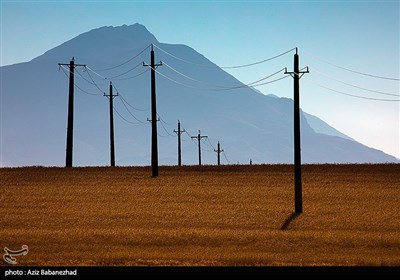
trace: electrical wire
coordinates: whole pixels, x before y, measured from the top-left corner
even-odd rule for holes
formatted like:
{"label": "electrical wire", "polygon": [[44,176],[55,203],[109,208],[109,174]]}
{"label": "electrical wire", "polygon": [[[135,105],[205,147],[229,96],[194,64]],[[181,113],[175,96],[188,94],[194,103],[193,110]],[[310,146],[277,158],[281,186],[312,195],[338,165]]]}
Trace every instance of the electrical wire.
{"label": "electrical wire", "polygon": [[338,93],[344,95],[353,97],[363,99],[377,101],[395,102],[400,102],[400,99],[384,99],[374,98],[357,95],[351,94],[333,89],[319,84],[311,81],[312,80],[307,79],[307,81],[311,82],[311,83],[316,85],[327,90]]}
{"label": "electrical wire", "polygon": [[240,68],[247,67],[259,64],[264,63],[271,60],[275,59],[288,53],[296,49],[297,48],[293,48],[289,50],[277,55],[273,57],[256,62],[242,65],[234,66],[223,66],[219,68],[227,69]]}
{"label": "electrical wire", "polygon": [[124,65],[136,58],[140,55],[150,47],[150,45],[148,45],[148,46],[136,55],[133,57],[122,63],[112,67],[100,69],[96,69],[95,71],[105,71],[114,69]]}
{"label": "electrical wire", "polygon": [[114,88],[121,98],[122,99],[126,102],[125,103],[133,109],[139,111],[149,111],[149,109],[140,109],[133,106],[126,100],[116,87],[114,83],[113,82],[113,86]]}
{"label": "electrical wire", "polygon": [[141,123],[145,124],[146,123],[142,121],[137,118],[129,109],[125,103],[124,99],[121,98],[122,104],[123,104],[125,108],[128,112],[134,119],[140,123]]}
{"label": "electrical wire", "polygon": [[148,111],[150,110],[148,109],[139,109],[133,106],[128,102],[126,100],[121,93],[117,91],[118,92],[120,97],[122,98],[120,99],[123,99],[125,103],[126,104],[133,109],[137,111],[143,111],[141,112]]}
{"label": "electrical wire", "polygon": [[159,137],[163,137],[164,138],[168,137],[168,135],[163,135],[157,132],[157,134]]}
{"label": "electrical wire", "polygon": [[[229,88],[225,89],[221,89],[224,90],[228,90],[242,88],[246,87],[259,86],[257,85],[256,84],[269,78],[279,73],[284,70],[286,69],[284,68],[283,68],[270,75],[258,80],[247,84],[242,84],[244,85]],[[271,83],[271,82],[272,81],[268,82]]]}
{"label": "electrical wire", "polygon": [[85,68],[88,69],[95,74],[101,78],[105,80],[109,79],[108,78],[98,73],[92,69],[88,66],[86,64]]}
{"label": "electrical wire", "polygon": [[181,127],[183,130],[188,136],[192,143],[196,146],[197,146],[197,145],[196,141],[192,138],[192,136],[182,125],[181,123]]}
{"label": "electrical wire", "polygon": [[236,89],[249,87],[253,87],[263,85],[277,81],[287,77],[284,77],[271,81],[259,84],[255,84],[274,76],[286,68],[283,68],[276,72],[270,75],[256,81],[252,82],[248,84],[243,84],[239,86],[237,86],[226,88],[220,89],[206,88],[202,88],[197,86],[193,86],[177,81],[162,73],[154,68],[150,66],[148,66],[152,69],[157,73],[167,79],[175,83],[186,87],[191,88],[202,90],[213,91],[223,91]]}
{"label": "electrical wire", "polygon": [[130,69],[118,75],[112,76],[113,77],[108,77],[108,79],[112,79],[117,78],[126,74],[132,71],[138,67],[138,66],[142,65],[142,62],[138,63],[137,65]]}
{"label": "electrical wire", "polygon": [[125,78],[120,78],[114,80],[126,80],[135,78],[140,76],[150,70],[149,68],[140,73],[131,77]]}
{"label": "electrical wire", "polygon": [[160,121],[167,125],[174,125],[171,123],[167,122],[162,118],[161,117],[157,112],[157,116],[159,117]]}
{"label": "electrical wire", "polygon": [[[80,90],[82,92],[88,95],[97,96],[102,94],[87,92],[89,91],[84,90],[74,82],[74,86]],[[66,77],[68,78],[68,74],[64,71],[66,71],[70,72],[69,69],[65,69],[63,65],[60,65],[61,68]]]}
{"label": "electrical wire", "polygon": [[400,78],[387,77],[383,76],[375,75],[367,73],[354,70],[341,66],[338,65],[316,56],[307,51],[303,50],[305,54],[315,58],[325,63],[340,69],[344,70],[357,74],[375,78],[383,79],[387,80],[400,81]]}
{"label": "electrical wire", "polygon": [[291,76],[284,76],[282,77],[277,79],[262,83],[254,85],[249,86],[251,87],[256,87],[264,85],[273,83],[284,79],[289,77]]}
{"label": "electrical wire", "polygon": [[224,155],[225,159],[226,160],[229,165],[230,163],[230,162],[227,157],[225,153],[225,151],[223,151],[222,154]]}
{"label": "electrical wire", "polygon": [[191,137],[193,136],[191,135],[190,135],[188,131],[184,128],[182,124],[181,123],[181,127],[185,133],[189,136],[189,138],[193,140]]}
{"label": "electrical wire", "polygon": [[214,150],[210,149],[206,149],[201,146],[201,150],[203,151],[210,152]]}
{"label": "electrical wire", "polygon": [[343,84],[359,89],[367,91],[384,95],[393,96],[399,97],[400,95],[398,94],[384,92],[370,89],[362,87],[345,82],[329,76],[330,75],[325,74],[318,70],[313,67],[313,71],[314,71],[330,79]]}
{"label": "electrical wire", "polygon": [[215,86],[216,87],[220,87],[225,88],[227,87],[215,85],[202,81],[196,79],[188,76],[184,74],[181,72],[180,72],[171,66],[169,65],[164,61],[163,60],[163,65],[167,66],[170,69],[176,73],[187,79],[200,83],[202,83]]}
{"label": "electrical wire", "polygon": [[[241,88],[248,87],[258,86],[268,84],[279,80],[281,79],[279,79],[265,83],[260,84],[256,84],[271,77],[275,75],[284,70],[286,69],[284,68],[283,68],[279,70],[275,73],[269,76],[265,77],[261,79],[248,84],[232,87],[217,85],[203,81],[194,78],[186,75],[182,73],[166,63],[167,62],[163,61],[163,65],[167,66],[169,68],[173,71],[184,77],[193,81],[199,82],[202,83],[219,88],[221,88],[218,90],[229,90]],[[201,89],[206,90],[219,91],[216,89],[205,89],[201,88]],[[188,86],[189,88],[189,85],[185,85]],[[175,82],[177,82],[176,79]]]}
{"label": "electrical wire", "polygon": [[150,68],[160,75],[169,80],[179,85],[184,86],[189,88],[198,89],[206,90],[207,89],[198,88],[200,87],[188,85],[177,81],[169,77],[158,71],[154,68],[150,66],[149,66]]}
{"label": "electrical wire", "polygon": [[163,129],[169,136],[174,137],[176,136],[174,135],[173,135],[170,133],[168,131],[165,127],[163,123],[163,120],[162,122],[160,117],[160,123]]}
{"label": "electrical wire", "polygon": [[[284,55],[296,49],[297,48],[293,48],[289,50],[270,58],[269,58],[259,61],[247,64],[231,66],[217,66],[217,67],[225,69],[230,69],[247,67],[252,66],[266,62],[274,59]],[[213,66],[202,64],[195,63],[190,61],[176,56],[164,50],[158,46],[154,44],[153,44],[156,48],[168,55],[176,59],[186,63],[198,66],[211,68],[215,68],[215,66]]]}
{"label": "electrical wire", "polygon": [[[78,75],[84,80],[88,83],[92,85],[96,85],[94,83],[83,76],[77,68],[76,70],[75,70]],[[87,72],[86,70],[85,72]]]}
{"label": "electrical wire", "polygon": [[139,123],[132,122],[123,117],[113,105],[113,107],[114,111],[116,112],[118,116],[126,122],[132,124],[136,124],[134,125],[139,124]]}
{"label": "electrical wire", "polygon": [[[104,91],[102,91],[98,85],[97,85],[89,72],[88,70],[87,72],[90,79],[98,90],[102,93],[104,93]],[[89,67],[85,66],[85,68],[91,69]]]}
{"label": "electrical wire", "polygon": [[[209,138],[207,137],[207,141],[208,141],[208,143],[206,142],[205,143],[206,143],[210,146],[215,150],[216,150],[215,147],[212,144]],[[209,143],[209,144],[208,143]]]}

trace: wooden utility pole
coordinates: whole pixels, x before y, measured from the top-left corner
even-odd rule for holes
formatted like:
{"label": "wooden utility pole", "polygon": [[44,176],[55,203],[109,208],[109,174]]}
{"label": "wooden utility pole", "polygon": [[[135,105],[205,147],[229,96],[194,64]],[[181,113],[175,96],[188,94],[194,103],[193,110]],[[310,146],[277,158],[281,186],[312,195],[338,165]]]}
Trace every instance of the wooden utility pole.
{"label": "wooden utility pole", "polygon": [[209,137],[207,136],[202,136],[200,130],[199,131],[198,136],[191,136],[191,138],[196,138],[198,141],[198,149],[199,161],[199,165],[201,165],[201,139]]}
{"label": "wooden utility pole", "polygon": [[176,133],[178,137],[178,166],[181,166],[181,134],[186,131],[185,130],[181,130],[181,127],[179,119],[178,122],[178,130],[174,130],[175,134]]}
{"label": "wooden utility pole", "polygon": [[299,71],[299,59],[298,50],[296,47],[296,52],[294,56],[294,72],[288,72],[286,68],[285,74],[289,74],[293,77],[294,81],[294,181],[295,213],[303,213],[302,198],[302,185],[301,162],[301,156],[300,117],[300,109],[299,86],[299,80],[305,73],[309,73],[307,66],[305,71]]}
{"label": "wooden utility pole", "polygon": [[115,153],[114,134],[114,129],[113,106],[113,98],[117,96],[118,96],[118,92],[116,95],[113,95],[113,88],[112,83],[110,80],[109,91],[109,95],[108,95],[104,93],[104,96],[109,97],[109,104],[110,124],[110,166],[115,166]]}
{"label": "wooden utility pole", "polygon": [[220,143],[218,140],[217,149],[216,151],[214,148],[214,152],[217,152],[217,165],[220,165],[220,153],[224,151],[224,150],[220,148]]}
{"label": "wooden utility pole", "polygon": [[155,64],[154,60],[154,55],[153,44],[151,44],[150,58],[151,62],[150,65],[143,63],[143,66],[150,66],[151,70],[151,115],[152,133],[151,140],[152,138],[151,149],[151,159],[152,173],[152,177],[158,177],[158,159],[157,128],[157,124],[158,118],[157,120],[156,97],[156,90],[155,75],[155,71],[156,67],[161,66],[162,62]]}
{"label": "wooden utility pole", "polygon": [[63,63],[58,63],[59,66],[69,66],[69,89],[68,106],[67,127],[66,150],[66,167],[72,167],[73,159],[73,135],[74,113],[74,70],[76,66],[86,67],[86,65],[82,64],[75,64],[74,61],[74,57],[73,57],[69,64]]}

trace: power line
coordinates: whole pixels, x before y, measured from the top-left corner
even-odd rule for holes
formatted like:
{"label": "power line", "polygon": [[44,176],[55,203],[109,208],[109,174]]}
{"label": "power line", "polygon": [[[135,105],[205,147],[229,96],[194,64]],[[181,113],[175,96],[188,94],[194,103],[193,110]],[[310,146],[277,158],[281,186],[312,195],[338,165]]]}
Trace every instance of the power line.
{"label": "power line", "polygon": [[[207,149],[203,147],[201,147],[201,150],[206,152],[210,152],[214,150],[212,149]],[[204,143],[206,143],[205,141]]]}
{"label": "power line", "polygon": [[168,137],[168,135],[163,135],[158,132],[157,131],[157,135],[164,138]]}
{"label": "power line", "polygon": [[400,81],[400,79],[398,78],[388,77],[377,75],[375,75],[367,73],[354,70],[341,66],[335,64],[324,59],[318,57],[314,55],[309,52],[302,50],[303,51],[310,56],[311,56],[323,62],[340,69],[344,70],[361,75],[362,75],[375,78],[383,79],[387,80]]}
{"label": "power line", "polygon": [[208,137],[206,138],[208,142],[207,144],[213,148],[215,151],[215,148],[212,144],[209,138]]}
{"label": "power line", "polygon": [[165,66],[166,66],[173,71],[182,76],[190,80],[197,82],[206,84],[211,85],[217,87],[225,88],[227,87],[215,85],[208,83],[204,81],[199,80],[186,75],[182,73],[166,63],[164,62],[166,61],[163,62]]}
{"label": "power line", "polygon": [[113,85],[114,89],[118,92],[120,97],[125,101],[125,103],[133,109],[139,111],[147,111],[150,109],[140,109],[133,106],[127,101],[119,91],[113,83]]}
{"label": "power line", "polygon": [[159,117],[160,121],[160,123],[163,129],[169,136],[174,137],[176,136],[172,134],[168,132],[169,131],[165,128],[164,123],[161,118],[162,117]]}
{"label": "power line", "polygon": [[[83,80],[92,85],[96,85],[94,83],[83,76],[78,70],[78,68],[76,72],[77,72],[77,73]],[[87,72],[87,70],[84,70],[84,72]]]}
{"label": "power line", "polygon": [[333,89],[319,84],[312,81],[308,79],[306,79],[310,82],[320,87],[330,91],[338,93],[344,95],[353,97],[362,99],[378,101],[395,102],[399,102],[400,100],[400,99],[384,99],[374,98],[357,95],[351,94]]}
{"label": "power line", "polygon": [[122,95],[123,94],[119,93],[120,96],[128,106],[137,111],[143,111],[141,112],[148,111],[150,110],[148,109],[139,109],[133,106],[128,102],[127,101]]}
{"label": "power line", "polygon": [[139,123],[132,122],[123,117],[114,106],[113,108],[115,112],[116,112],[118,116],[126,122],[132,124],[136,124],[134,125],[139,124]]}
{"label": "power line", "polygon": [[243,84],[239,86],[228,87],[228,86],[217,85],[203,81],[194,78],[184,74],[177,70],[171,66],[164,62],[162,63],[165,65],[173,71],[182,76],[188,79],[193,81],[202,83],[219,88],[221,89],[206,89],[209,90],[216,90],[214,91],[223,90],[228,90],[246,87],[257,86],[262,85],[264,84],[254,85],[273,76],[284,70],[286,68],[283,68],[274,73],[270,75],[253,82],[248,84]]}
{"label": "power line", "polygon": [[399,97],[400,95],[398,94],[384,92],[370,89],[362,87],[345,82],[329,76],[330,75],[325,74],[320,71],[319,71],[313,67],[313,71],[314,71],[330,79],[343,84],[359,89],[367,91],[384,95],[393,96]]}
{"label": "power line", "polygon": [[[102,91],[98,85],[94,82],[94,80],[88,70],[87,72],[90,79],[98,90],[102,93],[105,91]],[[85,66],[85,68],[90,69],[89,67]]]}
{"label": "power line", "polygon": [[225,156],[224,157],[228,164],[230,164],[230,162],[226,155],[225,151],[224,151],[221,153]]}
{"label": "power line", "polygon": [[256,62],[248,64],[241,65],[235,66],[223,66],[219,68],[222,68],[226,69],[241,68],[251,66],[267,62],[268,61],[275,59],[288,53],[296,49],[297,48],[293,48],[289,50],[277,55],[273,57]]}
{"label": "power line", "polygon": [[284,79],[290,77],[288,76],[284,76],[282,77],[277,79],[262,83],[253,85],[250,87],[256,87],[264,85],[273,83]]}
{"label": "power line", "polygon": [[92,69],[88,66],[84,67],[87,69],[88,69],[95,74],[101,78],[107,80],[107,77],[104,76],[98,73],[94,70]]}
{"label": "power line", "polygon": [[161,122],[162,122],[167,125],[174,125],[171,123],[167,122],[162,118],[161,117],[157,112],[157,115]]}
{"label": "power line", "polygon": [[138,77],[142,75],[151,69],[147,69],[138,74],[131,77],[125,78],[119,78],[114,80],[125,80],[132,79]]}
{"label": "power line", "polygon": [[194,141],[192,138],[192,136],[183,126],[182,124],[181,126],[183,130],[188,136],[192,141],[193,143]]}
{"label": "power line", "polygon": [[108,77],[108,79],[112,79],[117,78],[126,74],[132,71],[138,67],[142,65],[142,62],[139,63],[135,66],[132,68],[131,68],[128,70],[120,74],[110,77]]}
{"label": "power line", "polygon": [[140,123],[141,123],[145,124],[146,123],[142,121],[137,118],[129,109],[125,103],[124,99],[121,98],[122,103],[125,108],[128,112],[134,119]]}
{"label": "power line", "polygon": [[[281,69],[272,74],[258,80],[250,83],[239,86],[229,88],[225,89],[220,89],[223,90],[228,90],[241,88],[246,87],[259,86],[256,84],[267,79],[275,75],[276,75],[286,69],[284,68]],[[271,82],[272,81],[268,82],[271,83]]]}
{"label": "power line", "polygon": [[[247,67],[259,64],[264,63],[271,60],[275,59],[288,53],[296,49],[294,48],[293,48],[289,50],[272,57],[266,59],[251,63],[247,64],[238,65],[232,66],[217,66],[220,68],[227,69],[240,68]],[[212,68],[216,68],[213,66],[203,64],[195,63],[190,61],[176,56],[164,50],[158,46],[157,45],[153,45],[161,51],[174,58],[183,62],[194,65],[198,66]]]}
{"label": "power line", "polygon": [[226,87],[222,89],[208,88],[204,88],[196,86],[189,85],[175,80],[168,76],[162,73],[155,69],[153,70],[156,72],[160,75],[169,80],[175,83],[185,87],[197,89],[201,90],[214,91],[223,91],[236,89],[250,87],[254,87],[263,85],[271,83],[285,78],[287,77],[284,77],[271,81],[259,84],[256,84],[271,77],[277,74],[285,69],[284,67],[276,72],[263,78],[253,82],[247,84],[243,84],[239,86],[227,87]]}
{"label": "power line", "polygon": [[[102,95],[98,93],[92,93],[82,89],[81,87],[76,84],[76,82],[74,82],[74,86],[76,87],[82,92],[88,95],[97,96]],[[66,68],[62,65],[60,65],[60,69],[61,68],[63,72],[66,76],[68,79],[68,74],[64,71],[66,71],[70,72],[69,71],[68,69],[64,69]]]}
{"label": "power line", "polygon": [[124,65],[136,58],[140,55],[150,47],[150,45],[146,46],[143,50],[133,57],[122,63],[112,67],[100,69],[96,69],[95,71],[105,71],[114,69]]}

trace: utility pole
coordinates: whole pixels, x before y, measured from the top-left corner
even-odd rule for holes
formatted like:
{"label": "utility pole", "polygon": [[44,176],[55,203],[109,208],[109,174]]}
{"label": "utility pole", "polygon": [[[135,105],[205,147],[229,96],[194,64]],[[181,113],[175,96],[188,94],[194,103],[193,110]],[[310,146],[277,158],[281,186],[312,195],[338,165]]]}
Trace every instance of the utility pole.
{"label": "utility pole", "polygon": [[69,64],[63,63],[58,63],[59,67],[62,66],[69,66],[69,90],[68,105],[67,128],[66,151],[66,167],[72,167],[73,157],[73,134],[74,112],[74,70],[76,66],[85,67],[87,66],[83,64],[75,64],[74,61],[74,57],[73,57]]}
{"label": "utility pole", "polygon": [[151,159],[152,173],[152,177],[158,177],[158,155],[157,132],[157,124],[158,118],[157,120],[156,99],[156,90],[155,75],[155,71],[156,67],[161,66],[162,62],[155,64],[154,59],[154,55],[153,44],[151,44],[151,49],[150,56],[151,64],[149,65],[143,62],[143,66],[150,66],[151,70],[151,117],[152,129],[152,133],[151,140],[152,138],[151,151]]}
{"label": "utility pole", "polygon": [[191,136],[191,138],[196,138],[198,141],[198,146],[199,162],[199,167],[201,164],[201,139],[209,137],[207,136],[202,136],[200,130],[199,131],[198,136]]}
{"label": "utility pole", "polygon": [[113,95],[113,88],[112,83],[110,80],[109,91],[109,95],[106,95],[104,92],[104,96],[109,97],[109,104],[110,124],[110,162],[111,160],[110,166],[115,166],[115,155],[114,136],[114,127],[113,108],[113,98],[117,96],[118,96],[118,92],[116,95]]}
{"label": "utility pole", "polygon": [[295,213],[303,213],[302,198],[302,186],[301,163],[301,153],[300,130],[300,109],[299,86],[299,80],[305,73],[309,73],[308,67],[306,67],[306,71],[299,71],[299,59],[298,50],[296,47],[296,52],[294,56],[294,72],[289,72],[285,68],[285,74],[289,74],[293,77],[294,81],[294,181]]}
{"label": "utility pole", "polygon": [[175,134],[176,133],[178,137],[178,166],[181,166],[181,134],[186,131],[185,130],[181,130],[181,127],[179,119],[178,122],[178,130],[174,130]]}
{"label": "utility pole", "polygon": [[220,148],[220,143],[218,140],[217,149],[216,151],[214,148],[214,152],[217,152],[217,165],[220,165],[220,153],[224,151],[224,150]]}

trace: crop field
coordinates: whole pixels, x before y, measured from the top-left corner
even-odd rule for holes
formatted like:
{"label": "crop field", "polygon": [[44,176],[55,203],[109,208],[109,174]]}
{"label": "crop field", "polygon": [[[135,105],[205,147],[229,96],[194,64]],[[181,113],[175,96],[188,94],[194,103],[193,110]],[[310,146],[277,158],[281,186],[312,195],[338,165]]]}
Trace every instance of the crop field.
{"label": "crop field", "polygon": [[[0,168],[0,249],[7,248],[17,250],[27,244],[30,253],[17,257],[19,265],[28,266],[272,266],[400,266],[400,164],[383,164],[379,165],[303,165],[303,214],[293,215],[294,206],[293,165],[253,165],[160,167],[160,177],[151,178],[151,167],[113,167],[49,168],[42,167]],[[1,265],[7,265],[2,259]]]}

